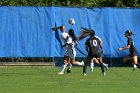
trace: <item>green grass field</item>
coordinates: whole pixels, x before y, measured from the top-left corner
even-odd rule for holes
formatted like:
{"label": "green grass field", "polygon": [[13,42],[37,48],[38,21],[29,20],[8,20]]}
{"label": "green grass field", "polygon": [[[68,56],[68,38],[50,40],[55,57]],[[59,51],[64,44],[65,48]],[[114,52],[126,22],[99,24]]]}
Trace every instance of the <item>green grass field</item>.
{"label": "green grass field", "polygon": [[90,73],[88,69],[88,72],[86,77],[82,76],[82,67],[73,67],[72,72],[71,74],[57,75],[56,73],[60,71],[60,68],[56,67],[0,67],[0,93],[92,93],[90,92],[95,93],[139,93],[140,89],[140,70],[138,69],[135,70],[137,71],[132,71],[132,68],[127,68],[129,67],[123,68],[111,68],[107,71],[106,72],[106,76],[102,76],[100,68],[96,67],[95,68],[93,73]]}

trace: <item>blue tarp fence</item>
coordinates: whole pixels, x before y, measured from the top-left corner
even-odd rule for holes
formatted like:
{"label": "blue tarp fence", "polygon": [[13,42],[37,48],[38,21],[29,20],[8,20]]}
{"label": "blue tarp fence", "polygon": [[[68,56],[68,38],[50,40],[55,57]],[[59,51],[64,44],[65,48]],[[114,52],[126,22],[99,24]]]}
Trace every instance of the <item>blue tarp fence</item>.
{"label": "blue tarp fence", "polygon": [[[80,35],[81,27],[83,27],[96,30],[95,31],[97,36],[101,38],[103,42],[103,46],[106,57],[121,57],[127,55],[128,55],[129,51],[128,50],[124,51],[118,51],[118,48],[127,45],[127,40],[124,36],[123,33],[128,29],[132,30],[136,35],[132,36],[132,38],[134,41],[139,54],[140,54],[140,37],[139,39],[140,33],[140,9],[138,8],[100,8],[70,7],[21,7],[3,6],[1,7],[0,8],[0,57],[63,57],[64,54],[63,51],[62,45],[63,43],[60,37],[61,32],[59,31],[55,32],[50,29],[53,28],[51,27],[64,25],[65,26],[67,31],[71,28],[72,28],[76,31],[75,32],[78,37]],[[86,57],[87,53],[85,49],[85,45],[86,38],[80,41],[79,40],[79,44],[76,48],[77,53],[77,57]],[[68,23],[68,22],[70,18],[76,19],[75,20],[76,24],[72,26]]]}

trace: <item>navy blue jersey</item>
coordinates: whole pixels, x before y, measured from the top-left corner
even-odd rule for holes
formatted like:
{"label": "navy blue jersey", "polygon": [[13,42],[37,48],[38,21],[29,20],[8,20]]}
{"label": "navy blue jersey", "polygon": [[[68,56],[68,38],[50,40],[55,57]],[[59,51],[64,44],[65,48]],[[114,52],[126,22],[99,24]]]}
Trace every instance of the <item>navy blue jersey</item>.
{"label": "navy blue jersey", "polygon": [[95,36],[93,37],[91,37],[86,40],[85,45],[88,46],[89,52],[90,53],[94,54],[92,53],[96,53],[100,52],[99,44],[101,41],[101,39],[99,37]]}
{"label": "navy blue jersey", "polygon": [[[130,45],[130,48],[129,47],[130,55],[135,56],[135,55],[137,56],[137,51],[136,48],[135,48],[133,40],[131,38],[128,38],[127,45]],[[134,54],[136,54],[134,55]],[[132,54],[133,54],[133,55]]]}

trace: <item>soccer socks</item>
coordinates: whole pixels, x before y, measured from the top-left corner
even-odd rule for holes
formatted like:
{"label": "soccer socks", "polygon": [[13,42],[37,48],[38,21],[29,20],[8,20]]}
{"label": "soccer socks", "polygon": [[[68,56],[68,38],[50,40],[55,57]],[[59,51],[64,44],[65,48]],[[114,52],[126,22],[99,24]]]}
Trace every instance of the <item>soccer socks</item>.
{"label": "soccer socks", "polygon": [[133,68],[136,69],[138,67],[134,64],[133,63]]}
{"label": "soccer socks", "polygon": [[106,66],[105,62],[104,64],[103,62],[103,66]]}
{"label": "soccer socks", "polygon": [[62,72],[63,74],[66,67],[65,63],[64,65],[62,65],[61,73]]}
{"label": "soccer socks", "polygon": [[63,64],[65,65],[62,65],[62,67],[61,71],[62,72],[56,73],[60,75],[64,74],[64,71],[67,65]]}
{"label": "soccer socks", "polygon": [[77,62],[77,65],[82,65],[82,63],[81,62]]}
{"label": "soccer socks", "polygon": [[140,70],[140,66],[138,62],[137,64],[135,64]]}
{"label": "soccer socks", "polygon": [[87,63],[85,63],[83,67],[83,74],[86,73],[87,65]]}
{"label": "soccer socks", "polygon": [[72,66],[72,65],[69,61],[68,63],[67,67],[68,65],[68,70],[71,70]]}
{"label": "soccer socks", "polygon": [[93,72],[94,63],[93,60],[90,64],[90,71]]}
{"label": "soccer socks", "polygon": [[84,65],[84,64],[83,60],[82,62],[78,62],[77,60],[77,65],[81,65],[80,66]]}
{"label": "soccer socks", "polygon": [[105,71],[104,70],[103,63],[100,63],[100,66],[103,74]]}
{"label": "soccer socks", "polygon": [[106,69],[107,71],[108,69],[108,64],[103,63],[103,65]]}

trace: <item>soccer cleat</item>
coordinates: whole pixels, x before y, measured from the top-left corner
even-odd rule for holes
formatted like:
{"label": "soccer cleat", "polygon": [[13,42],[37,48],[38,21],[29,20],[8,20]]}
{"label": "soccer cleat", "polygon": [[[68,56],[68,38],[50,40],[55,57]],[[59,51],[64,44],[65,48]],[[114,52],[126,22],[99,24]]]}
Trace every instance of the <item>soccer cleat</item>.
{"label": "soccer cleat", "polygon": [[84,64],[84,61],[81,62],[83,67]]}
{"label": "soccer cleat", "polygon": [[133,68],[133,70],[134,72],[137,67],[134,63]]}
{"label": "soccer cleat", "polygon": [[67,73],[71,73],[71,69],[70,71],[68,68]]}
{"label": "soccer cleat", "polygon": [[65,74],[62,72],[58,72],[60,73],[56,73],[59,75]]}
{"label": "soccer cleat", "polygon": [[101,73],[105,76],[106,75],[105,72]]}
{"label": "soccer cleat", "polygon": [[107,71],[108,69],[108,65],[107,63],[105,67],[106,69]]}
{"label": "soccer cleat", "polygon": [[86,73],[83,73],[83,76],[86,76]]}

